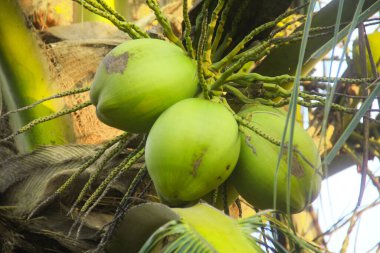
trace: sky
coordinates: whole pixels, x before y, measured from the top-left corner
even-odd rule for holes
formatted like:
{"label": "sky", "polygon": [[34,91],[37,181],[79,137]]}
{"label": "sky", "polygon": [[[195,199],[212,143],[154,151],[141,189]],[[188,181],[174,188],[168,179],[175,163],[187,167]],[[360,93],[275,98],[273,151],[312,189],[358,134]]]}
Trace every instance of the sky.
{"label": "sky", "polygon": [[[351,213],[357,203],[360,185],[360,175],[354,166],[353,166],[323,181],[320,195],[313,205],[318,214],[319,222],[323,232],[328,229],[342,217]],[[371,252],[376,252],[375,249],[368,251],[380,242],[380,204],[364,213],[352,232],[347,252],[356,252],[360,253]],[[328,243],[328,248],[333,252],[339,252],[346,234],[349,225],[347,224],[331,236],[325,238]],[[379,193],[368,179],[363,199],[362,206],[364,207],[379,199]],[[373,170],[375,174],[380,175],[380,165],[378,160],[370,162],[369,167]]]}

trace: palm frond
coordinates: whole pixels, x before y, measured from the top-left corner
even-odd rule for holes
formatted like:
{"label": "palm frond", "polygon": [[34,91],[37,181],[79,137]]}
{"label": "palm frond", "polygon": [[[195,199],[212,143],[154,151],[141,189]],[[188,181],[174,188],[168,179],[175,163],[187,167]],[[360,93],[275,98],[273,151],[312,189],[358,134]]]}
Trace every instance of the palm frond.
{"label": "palm frond", "polygon": [[5,192],[9,187],[18,182],[35,174],[43,175],[42,171],[47,170],[54,172],[57,170],[62,170],[77,167],[93,156],[96,151],[96,145],[70,145],[68,146],[44,146],[30,153],[19,155],[8,159],[0,164],[0,193]]}

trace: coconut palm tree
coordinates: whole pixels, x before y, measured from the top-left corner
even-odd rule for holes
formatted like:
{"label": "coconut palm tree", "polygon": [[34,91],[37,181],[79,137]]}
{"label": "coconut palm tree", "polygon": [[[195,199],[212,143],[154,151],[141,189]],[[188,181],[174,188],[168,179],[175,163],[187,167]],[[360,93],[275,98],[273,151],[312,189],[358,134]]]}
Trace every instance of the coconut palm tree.
{"label": "coconut palm tree", "polygon": [[[314,241],[303,238],[294,226],[291,213],[305,209],[315,197],[307,183],[298,184],[296,179],[304,176],[309,167],[317,183],[353,164],[358,164],[361,169],[362,184],[358,207],[352,217],[361,212],[359,208],[367,176],[376,185],[376,178],[368,167],[368,161],[378,156],[378,119],[371,118],[369,111],[379,92],[376,69],[378,58],[376,47],[366,35],[366,21],[380,9],[380,0],[334,0],[313,14],[316,1],[208,0],[164,6],[153,0],[147,0],[146,5],[153,13],[143,22],[134,22],[123,17],[126,13],[119,3],[110,4],[102,0],[73,1],[81,7],[107,19],[110,24],[85,23],[36,31],[35,26],[21,15],[19,6],[12,1],[1,2],[0,31],[3,35],[0,44],[0,93],[2,100],[0,166],[0,244],[4,252],[81,252],[89,250],[113,252],[125,251],[130,252],[322,252],[326,250],[317,227],[311,233]],[[190,157],[195,156],[191,174],[196,184],[203,184],[201,194],[182,201],[170,201],[169,196],[157,182],[163,178],[162,170],[153,178],[154,160],[166,154],[180,160],[179,148],[166,152],[175,144],[167,138],[158,142],[155,155],[145,156],[152,148],[151,133],[129,133],[106,126],[100,122],[113,126],[101,113],[113,108],[106,103],[103,108],[88,94],[99,64],[106,75],[121,75],[129,64],[134,64],[132,50],[122,59],[117,52],[118,45],[133,40],[150,39],[164,39],[193,62],[193,75],[199,92],[191,95],[224,108],[234,120],[238,140],[253,154],[263,148],[273,151],[273,183],[257,197],[242,192],[234,172],[209,189],[212,181],[201,182],[196,177],[202,165],[207,148],[199,152],[198,143],[178,146],[196,146]],[[349,60],[349,67],[342,77],[310,77],[314,66],[341,41],[349,38],[356,27],[360,28],[354,61]],[[312,161],[297,141],[297,119],[301,111],[309,113],[309,130],[317,144]],[[266,118],[274,116],[272,123],[257,123],[254,117],[237,112],[258,104],[265,108]],[[300,208],[295,208],[290,191],[300,186],[305,192]],[[137,80],[159,76],[157,67],[149,69],[150,58]],[[104,100],[120,82],[109,84],[107,76],[99,92]],[[184,20],[178,24],[169,12],[178,13],[178,6]],[[254,167],[268,167],[270,163],[262,156]],[[241,159],[236,156],[226,169],[241,165]],[[153,93],[164,98],[170,91],[161,92],[160,87]],[[209,136],[204,125],[197,136]],[[169,172],[163,188],[171,188]],[[133,102],[126,110],[138,108],[138,102]],[[223,158],[210,159],[216,167]],[[174,122],[170,135],[181,125]],[[182,189],[175,189],[175,193],[185,189],[187,180],[183,180]],[[260,148],[255,146],[254,138],[260,138]],[[261,183],[253,177],[252,188]],[[53,85],[53,81],[61,83],[63,90]],[[258,199],[270,200],[262,207]],[[161,163],[170,168],[170,158]],[[43,20],[36,12],[32,20]],[[142,104],[147,107],[153,97]],[[285,181],[279,184],[281,174]],[[280,117],[282,124],[275,124]],[[111,74],[108,66],[114,66]]]}

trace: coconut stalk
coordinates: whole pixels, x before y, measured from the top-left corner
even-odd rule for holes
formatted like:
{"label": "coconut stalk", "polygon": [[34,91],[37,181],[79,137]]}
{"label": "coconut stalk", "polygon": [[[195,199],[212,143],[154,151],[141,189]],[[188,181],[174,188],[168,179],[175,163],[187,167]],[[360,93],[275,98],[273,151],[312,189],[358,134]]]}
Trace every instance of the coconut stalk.
{"label": "coconut stalk", "polygon": [[[4,103],[8,111],[29,105],[56,92],[49,80],[40,51],[32,34],[27,29],[19,8],[16,2],[6,0],[0,4],[2,10],[0,14],[0,34],[4,35],[0,41],[0,85],[3,95]],[[44,123],[33,128],[29,131],[15,138],[16,145],[19,151],[24,152],[30,151],[38,146],[45,145],[55,145],[69,143],[73,138],[73,133],[71,129],[70,122],[67,117],[60,117],[54,121]],[[10,115],[10,125],[12,130],[15,131],[31,121],[48,115],[62,109],[62,103],[49,101],[30,110],[16,113]]]}

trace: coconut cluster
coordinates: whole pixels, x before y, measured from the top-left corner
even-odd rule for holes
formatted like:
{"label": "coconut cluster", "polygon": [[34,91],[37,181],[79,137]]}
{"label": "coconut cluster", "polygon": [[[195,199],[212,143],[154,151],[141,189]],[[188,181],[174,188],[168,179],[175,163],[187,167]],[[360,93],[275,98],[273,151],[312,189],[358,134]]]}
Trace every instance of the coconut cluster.
{"label": "coconut cluster", "polygon": [[[130,132],[139,133],[148,133],[145,149],[145,158],[147,169],[162,202],[171,206],[183,206],[198,202],[201,198],[211,201],[210,193],[228,180],[227,198],[232,203],[239,194],[258,209],[275,208],[286,211],[289,205],[291,212],[299,212],[315,199],[319,192],[321,182],[319,153],[311,138],[300,126],[296,126],[294,135],[292,167],[289,171],[287,164],[287,148],[277,164],[281,147],[246,126],[241,126],[240,130],[233,114],[221,103],[219,98],[208,100],[195,97],[200,91],[198,82],[196,62],[187,56],[186,52],[170,42],[153,39],[141,39],[128,41],[114,48],[104,59],[97,70],[90,94],[92,103],[95,105],[98,118],[107,125]],[[275,140],[281,140],[286,118],[285,111],[261,105],[250,105],[237,114],[250,124]],[[275,195],[278,202],[273,202]],[[233,194],[232,199],[228,194]]]}

